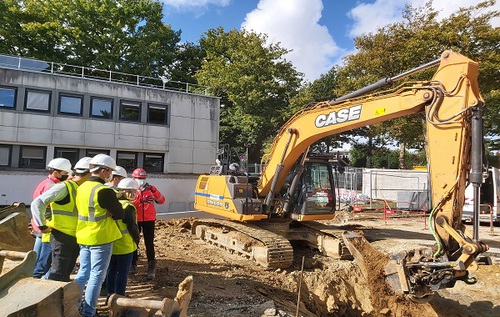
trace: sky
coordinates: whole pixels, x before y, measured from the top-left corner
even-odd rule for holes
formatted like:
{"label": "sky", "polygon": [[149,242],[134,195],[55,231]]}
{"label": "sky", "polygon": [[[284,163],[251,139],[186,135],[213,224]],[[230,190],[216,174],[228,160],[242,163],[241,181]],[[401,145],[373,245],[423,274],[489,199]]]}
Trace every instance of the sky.
{"label": "sky", "polygon": [[[197,42],[206,30],[222,26],[227,31],[234,29],[240,30],[244,29],[267,34],[269,43],[280,43],[280,46],[292,51],[285,56],[299,72],[303,73],[306,80],[311,82],[328,72],[332,66],[341,64],[342,57],[354,51],[354,37],[376,31],[379,27],[402,20],[402,13],[405,3],[409,3],[416,7],[422,6],[428,0],[258,0],[161,0],[164,4],[164,22],[171,25],[174,30],[182,30],[181,42]],[[456,0],[450,1],[434,0],[434,8],[440,12],[440,18],[447,17],[461,7],[467,7],[480,3],[482,0]],[[500,18],[492,22],[494,26],[500,26]],[[495,9],[500,11],[500,1],[496,2]]]}

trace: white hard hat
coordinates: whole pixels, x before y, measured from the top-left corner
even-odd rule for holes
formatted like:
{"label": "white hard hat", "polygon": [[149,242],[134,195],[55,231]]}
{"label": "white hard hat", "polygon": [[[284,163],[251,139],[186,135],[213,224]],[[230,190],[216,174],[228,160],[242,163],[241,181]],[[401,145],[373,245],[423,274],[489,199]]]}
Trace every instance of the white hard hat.
{"label": "white hard hat", "polygon": [[117,188],[118,189],[132,189],[137,190],[139,187],[139,185],[137,181],[132,178],[124,178],[118,183]]}
{"label": "white hard hat", "polygon": [[74,167],[74,171],[79,174],[88,172],[90,169],[90,168],[89,164],[92,158],[88,157],[83,157],[76,163]]}
{"label": "white hard hat", "polygon": [[90,171],[93,172],[103,167],[109,168],[113,170],[116,168],[116,163],[114,159],[110,156],[105,154],[97,154],[91,159],[89,163],[90,167]]}
{"label": "white hard hat", "polygon": [[64,158],[55,158],[50,161],[47,166],[49,168],[62,171],[67,171],[65,172],[71,173],[72,172],[71,167],[71,163],[68,159]]}
{"label": "white hard hat", "polygon": [[121,176],[125,178],[129,175],[127,174],[126,170],[123,167],[119,166],[116,166],[115,170],[113,172],[112,170],[112,175],[116,175]]}
{"label": "white hard hat", "polygon": [[239,169],[239,164],[237,163],[231,163],[229,166],[229,170],[235,172],[233,171],[238,171]]}

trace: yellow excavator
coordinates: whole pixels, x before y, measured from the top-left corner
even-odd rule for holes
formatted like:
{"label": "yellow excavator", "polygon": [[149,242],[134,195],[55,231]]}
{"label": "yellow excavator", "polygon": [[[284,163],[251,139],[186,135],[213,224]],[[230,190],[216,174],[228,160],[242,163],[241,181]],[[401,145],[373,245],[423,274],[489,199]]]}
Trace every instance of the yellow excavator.
{"label": "yellow excavator", "polygon": [[[426,122],[425,132],[431,187],[432,210],[429,217],[430,227],[436,241],[435,249],[408,250],[394,256],[386,268],[387,279],[394,290],[408,295],[414,299],[425,301],[438,289],[453,287],[458,279],[470,284],[477,281],[467,273],[477,265],[476,257],[489,249],[487,245],[479,241],[477,221],[471,234],[461,222],[465,188],[470,183],[474,186],[475,195],[479,195],[483,172],[483,128],[482,115],[484,104],[477,82],[478,64],[466,57],[451,51],[444,51],[440,58],[394,77],[385,79],[337,99],[318,103],[297,113],[283,126],[274,140],[270,152],[262,159],[263,171],[258,176],[240,171],[234,164],[213,166],[209,174],[199,176],[195,189],[195,208],[227,219],[199,220],[194,223],[192,230],[199,238],[251,259],[267,268],[289,267],[293,262],[293,250],[290,241],[303,241],[329,256],[344,259],[353,258],[348,245],[351,234],[319,221],[335,218],[335,194],[331,161],[326,157],[309,153],[310,146],[324,137],[411,114],[424,112]],[[437,66],[437,70],[430,81],[405,82],[393,89],[381,91],[381,89],[413,74]],[[475,206],[476,217],[480,206]]]}

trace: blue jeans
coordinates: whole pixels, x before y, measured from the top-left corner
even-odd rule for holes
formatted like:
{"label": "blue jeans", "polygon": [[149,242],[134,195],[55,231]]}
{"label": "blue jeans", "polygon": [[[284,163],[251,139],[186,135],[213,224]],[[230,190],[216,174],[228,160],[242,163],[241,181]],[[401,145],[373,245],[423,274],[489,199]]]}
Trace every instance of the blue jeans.
{"label": "blue jeans", "polygon": [[122,255],[112,255],[107,277],[107,293],[108,297],[114,293],[122,295],[125,295],[126,288],[128,275],[131,265],[134,252]]}
{"label": "blue jeans", "polygon": [[[40,240],[41,243],[39,255],[37,252],[37,259],[35,267],[33,273],[33,277],[36,278],[41,278],[49,272],[51,266],[52,258],[52,250],[51,246],[49,242],[41,242],[41,238]],[[37,243],[38,242],[35,242],[35,247]],[[37,240],[39,239],[38,237]]]}
{"label": "blue jeans", "polygon": [[[80,285],[82,294],[86,283],[87,285],[82,311],[82,317],[93,317],[96,312],[96,308],[102,284],[106,276],[112,253],[112,249],[113,243],[103,245],[91,246],[80,245],[80,267],[74,282]],[[81,296],[79,298],[79,305],[80,307]]]}
{"label": "blue jeans", "polygon": [[41,252],[41,248],[42,244],[41,237],[36,237],[33,249],[36,253],[37,255],[37,259],[36,257],[37,261]]}

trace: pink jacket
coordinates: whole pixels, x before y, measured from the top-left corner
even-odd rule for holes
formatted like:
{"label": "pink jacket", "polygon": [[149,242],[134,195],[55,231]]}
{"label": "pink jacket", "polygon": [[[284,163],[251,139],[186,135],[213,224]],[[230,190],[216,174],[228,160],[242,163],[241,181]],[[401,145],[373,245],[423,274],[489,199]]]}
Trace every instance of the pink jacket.
{"label": "pink jacket", "polygon": [[[53,185],[60,182],[60,180],[51,175],[49,175],[46,179],[39,183],[35,190],[33,194],[33,199],[37,198],[39,196],[50,189]],[[32,216],[31,221],[31,223],[33,230],[37,236],[41,236],[41,232],[37,225],[36,225],[34,220]]]}

